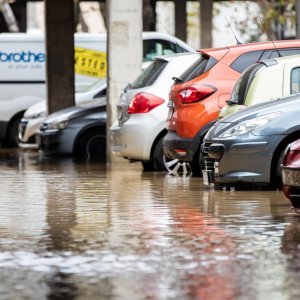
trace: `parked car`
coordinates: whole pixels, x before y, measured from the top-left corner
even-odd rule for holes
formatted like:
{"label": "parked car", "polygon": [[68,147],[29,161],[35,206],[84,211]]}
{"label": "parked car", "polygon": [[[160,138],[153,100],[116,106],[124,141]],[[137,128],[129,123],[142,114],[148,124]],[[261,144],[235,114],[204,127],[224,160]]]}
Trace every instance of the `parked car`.
{"label": "parked car", "polygon": [[255,104],[285,96],[298,93],[300,92],[300,55],[293,55],[291,56],[274,58],[260,61],[247,68],[241,75],[234,87],[230,98],[226,106],[222,108],[218,116],[219,119],[244,108]]}
{"label": "parked car", "polygon": [[106,98],[104,97],[97,100],[90,101],[91,103],[64,109],[49,115],[41,125],[37,136],[37,140],[41,153],[47,156],[52,155],[65,155],[74,156],[82,158],[93,158],[97,157],[103,160],[106,158]]}
{"label": "parked car", "polygon": [[[200,153],[200,146],[207,131],[216,121],[221,108],[225,106],[234,86],[240,75],[248,66],[260,60],[279,56],[278,53],[283,56],[291,55],[300,53],[300,40],[281,41],[258,43],[243,44],[229,47],[201,50],[199,60],[184,72],[180,77],[176,78],[170,92],[169,115],[167,122],[167,128],[168,132],[163,141],[163,150],[165,155],[170,159],[178,159],[181,161],[191,162],[193,171],[197,175],[201,175],[202,161],[199,157]],[[201,164],[199,167],[199,160]]]}
{"label": "parked car", "polygon": [[[41,123],[46,119],[47,115],[46,101],[40,101],[29,108],[25,112],[23,117],[20,122],[19,127],[18,135],[19,143],[19,147],[23,149],[38,149],[38,145],[36,141],[36,137],[38,133]],[[100,98],[106,96],[106,78],[90,85],[82,90],[77,90],[75,94],[75,101],[76,105],[80,105],[85,103],[89,103],[95,99]]]}
{"label": "parked car", "polygon": [[[142,68],[145,69],[150,65],[156,55],[163,55],[186,52],[195,52],[195,50],[187,44],[179,39],[166,33],[156,32],[142,32],[143,44],[143,61]],[[38,131],[40,123],[44,120],[47,114],[46,111],[46,101],[42,100],[27,109],[24,114],[19,126],[18,135],[19,146],[22,148],[37,148],[37,145],[35,141],[35,136]],[[94,82],[95,78],[93,78],[92,84],[84,87],[84,89],[80,88],[76,90],[75,99],[77,104],[83,103],[83,102],[106,94],[106,79]]]}
{"label": "parked car", "polygon": [[295,211],[295,212],[300,213],[300,139],[292,143],[286,148],[284,157],[282,165],[282,183],[283,191],[284,195],[288,198],[291,203],[292,207]]}
{"label": "parked car", "polygon": [[111,125],[110,129],[110,133],[112,140],[112,145],[111,149],[114,154],[132,161],[137,161],[141,162],[145,170],[154,170],[158,171],[175,170],[181,169],[188,166],[177,165],[178,160],[172,161],[167,161],[163,155],[162,146],[162,140],[166,133],[165,129],[168,110],[167,106],[170,87],[173,83],[172,76],[178,76],[187,68],[199,58],[198,53],[185,53],[167,56],[157,57],[151,65],[141,74],[136,79],[133,83],[128,85],[121,94],[118,109],[118,120]]}
{"label": "parked car", "polygon": [[168,55],[177,53],[190,52],[195,52],[195,49],[183,41],[172,35],[166,33],[152,31],[148,32],[142,32],[143,44],[143,69],[147,68],[156,56]]}
{"label": "parked car", "polygon": [[249,185],[257,184],[277,188],[281,186],[281,171],[280,166],[283,160],[284,152],[288,144],[294,141],[300,137],[300,124],[299,120],[300,106],[300,94],[294,95],[254,105],[243,110],[232,114],[218,121],[208,132],[205,137],[202,147],[206,167],[203,171],[203,179],[205,184],[213,183],[217,185],[226,186],[239,186],[245,184]]}

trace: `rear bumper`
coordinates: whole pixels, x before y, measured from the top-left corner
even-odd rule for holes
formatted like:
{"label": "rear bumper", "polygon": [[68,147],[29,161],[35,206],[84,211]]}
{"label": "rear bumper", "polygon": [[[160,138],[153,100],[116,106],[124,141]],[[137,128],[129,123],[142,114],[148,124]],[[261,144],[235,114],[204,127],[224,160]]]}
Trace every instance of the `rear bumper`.
{"label": "rear bumper", "polygon": [[168,131],[168,132],[163,141],[163,149],[165,156],[171,159],[178,159],[181,161],[188,161],[190,162],[194,160],[195,153],[196,153],[200,144],[200,139],[197,135],[193,138],[184,138],[178,137],[178,136],[175,131]]}

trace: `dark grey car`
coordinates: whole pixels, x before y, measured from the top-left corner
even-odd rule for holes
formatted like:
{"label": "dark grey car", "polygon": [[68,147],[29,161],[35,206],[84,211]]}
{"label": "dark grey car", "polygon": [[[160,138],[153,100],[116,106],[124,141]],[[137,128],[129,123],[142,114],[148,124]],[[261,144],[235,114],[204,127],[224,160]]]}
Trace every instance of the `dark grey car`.
{"label": "dark grey car", "polygon": [[203,179],[206,184],[214,183],[218,185],[229,186],[236,186],[242,184],[264,184],[277,188],[281,181],[280,165],[282,161],[284,152],[288,144],[300,137],[300,94],[291,96],[282,98],[253,106],[241,111],[235,113],[217,122],[208,132],[201,147],[203,155],[205,159],[205,170],[203,170]]}
{"label": "dark grey car", "polygon": [[93,101],[91,105],[77,106],[72,107],[61,110],[48,116],[45,121],[41,124],[37,139],[40,151],[46,155],[72,155],[81,158],[91,157],[105,160],[106,156],[106,101],[105,97],[96,101]]}

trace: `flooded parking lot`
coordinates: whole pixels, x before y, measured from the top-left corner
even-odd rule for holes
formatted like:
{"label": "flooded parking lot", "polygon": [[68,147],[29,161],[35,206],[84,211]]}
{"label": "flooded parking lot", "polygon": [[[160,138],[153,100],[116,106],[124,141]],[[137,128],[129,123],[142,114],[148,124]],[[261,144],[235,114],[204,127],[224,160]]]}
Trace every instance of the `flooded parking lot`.
{"label": "flooded parking lot", "polygon": [[120,163],[110,168],[96,161],[75,162],[71,159],[44,159],[34,152],[20,152],[16,151],[0,152],[0,213],[0,299],[188,299],[296,299],[300,297],[299,279],[300,271],[300,218],[291,213],[289,202],[280,191],[234,191],[210,190],[202,184],[200,178],[185,178],[156,173],[143,173],[139,164]]}

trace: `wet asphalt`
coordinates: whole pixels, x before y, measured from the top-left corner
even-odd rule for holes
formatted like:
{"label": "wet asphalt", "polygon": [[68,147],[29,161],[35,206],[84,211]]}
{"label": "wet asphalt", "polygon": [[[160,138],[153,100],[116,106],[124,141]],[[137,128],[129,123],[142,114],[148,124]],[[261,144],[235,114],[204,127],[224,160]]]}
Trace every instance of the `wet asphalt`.
{"label": "wet asphalt", "polygon": [[46,158],[33,151],[0,150],[0,299],[10,300],[25,299],[72,299],[76,300],[109,299],[140,299],[269,300],[300,299],[300,218],[291,211],[289,202],[280,191],[261,191],[257,190],[229,191],[210,189],[203,185],[200,178],[174,176],[156,172],[143,172],[139,163],[130,164],[125,160],[112,166],[96,161],[75,161],[71,158]]}

